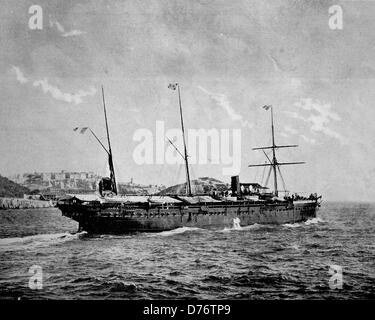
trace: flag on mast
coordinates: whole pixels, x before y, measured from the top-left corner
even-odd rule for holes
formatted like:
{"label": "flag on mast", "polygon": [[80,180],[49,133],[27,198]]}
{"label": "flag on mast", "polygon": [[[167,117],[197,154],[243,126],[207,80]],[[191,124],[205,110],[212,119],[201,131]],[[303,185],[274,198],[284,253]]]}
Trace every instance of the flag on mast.
{"label": "flag on mast", "polygon": [[176,83],[174,84],[170,84],[169,83],[168,88],[172,90],[176,90],[178,84]]}
{"label": "flag on mast", "polygon": [[262,108],[266,109],[264,110],[268,110],[273,106],[269,105],[264,105]]}
{"label": "flag on mast", "polygon": [[89,127],[83,127],[81,128],[77,127],[72,130],[81,134],[84,134],[88,128]]}

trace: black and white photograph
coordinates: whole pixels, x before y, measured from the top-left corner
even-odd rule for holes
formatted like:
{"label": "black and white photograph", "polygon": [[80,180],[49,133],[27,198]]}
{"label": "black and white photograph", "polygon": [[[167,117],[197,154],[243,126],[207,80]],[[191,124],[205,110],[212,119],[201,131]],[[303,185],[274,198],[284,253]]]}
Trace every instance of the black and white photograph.
{"label": "black and white photograph", "polygon": [[[0,0],[0,300],[114,300],[149,301],[138,312],[151,318],[168,317],[230,316],[234,311],[231,300],[375,300],[375,1],[367,0],[76,0]],[[168,301],[191,301],[183,308],[168,306]]]}

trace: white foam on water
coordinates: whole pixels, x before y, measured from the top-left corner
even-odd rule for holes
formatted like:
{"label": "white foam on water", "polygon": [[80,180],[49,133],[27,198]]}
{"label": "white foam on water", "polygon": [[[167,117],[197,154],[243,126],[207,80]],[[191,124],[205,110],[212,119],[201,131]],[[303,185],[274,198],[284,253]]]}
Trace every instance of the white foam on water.
{"label": "white foam on water", "polygon": [[256,223],[254,224],[242,227],[241,226],[241,230],[251,230],[258,229],[265,226],[265,225],[260,224]]}
{"label": "white foam on water", "polygon": [[315,218],[309,219],[305,222],[305,225],[315,224],[325,222],[325,221],[318,217],[319,218]]}
{"label": "white foam on water", "polygon": [[305,225],[316,224],[324,222],[326,222],[320,218],[311,218],[313,219],[309,219],[303,223],[289,223],[283,224],[284,227],[293,228],[301,227],[301,226]]}
{"label": "white foam on water", "polygon": [[163,231],[157,234],[157,235],[166,236],[170,236],[178,234],[181,234],[186,232],[193,231],[202,230],[201,228],[193,227],[182,227],[167,231]]}
{"label": "white foam on water", "polygon": [[88,233],[84,230],[83,232],[75,233],[74,234],[68,233],[46,234],[41,234],[23,237],[3,238],[0,239],[0,251],[13,250],[24,249],[32,247],[45,246],[61,243],[78,239]]}
{"label": "white foam on water", "polygon": [[234,218],[233,221],[233,229],[238,230],[240,230],[241,229],[240,220],[238,217],[236,218]]}
{"label": "white foam on water", "polygon": [[301,227],[302,225],[298,223],[292,223],[294,224],[287,223],[282,225],[282,226],[289,228],[294,228]]}
{"label": "white foam on water", "polygon": [[[246,231],[251,230],[258,229],[262,227],[264,227],[264,225],[255,223],[256,224],[253,224],[241,227],[238,222],[238,225],[237,222],[233,221],[233,227],[229,228],[225,227],[225,228],[219,231],[219,232],[223,232],[240,231]],[[236,219],[240,220],[239,218],[235,218],[234,220]]]}
{"label": "white foam on water", "polygon": [[292,245],[289,247],[295,250],[301,250],[299,246],[296,244]]}
{"label": "white foam on water", "polygon": [[226,227],[222,230],[219,231],[221,232],[229,232],[233,230],[242,230],[242,227],[240,225],[240,219],[238,218],[233,218],[233,223],[232,227],[228,228]]}

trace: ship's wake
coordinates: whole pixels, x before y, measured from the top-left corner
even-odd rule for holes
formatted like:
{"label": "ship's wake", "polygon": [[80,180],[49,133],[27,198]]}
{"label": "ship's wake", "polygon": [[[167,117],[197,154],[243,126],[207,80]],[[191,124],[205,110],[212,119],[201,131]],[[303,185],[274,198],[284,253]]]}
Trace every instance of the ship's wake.
{"label": "ship's wake", "polygon": [[63,243],[65,242],[79,239],[85,236],[87,233],[86,231],[82,231],[84,232],[72,233],[41,234],[35,235],[22,237],[4,238],[0,239],[0,251],[11,251],[25,249],[30,249],[36,247],[53,245]]}

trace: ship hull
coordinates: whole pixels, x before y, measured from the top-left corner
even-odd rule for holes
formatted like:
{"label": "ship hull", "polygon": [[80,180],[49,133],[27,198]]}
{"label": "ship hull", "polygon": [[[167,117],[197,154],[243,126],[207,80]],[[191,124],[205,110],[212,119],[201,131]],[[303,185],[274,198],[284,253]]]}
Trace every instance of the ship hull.
{"label": "ship hull", "polygon": [[216,206],[167,207],[149,208],[145,208],[134,206],[111,204],[98,204],[92,205],[70,204],[60,204],[58,206],[64,216],[71,218],[78,222],[80,230],[95,234],[120,234],[136,232],[157,232],[171,230],[182,227],[195,227],[209,229],[214,229],[231,228],[236,224],[242,227],[254,224],[275,224],[298,223],[316,217],[317,205],[317,201],[305,201],[307,202],[293,203],[259,204]]}

